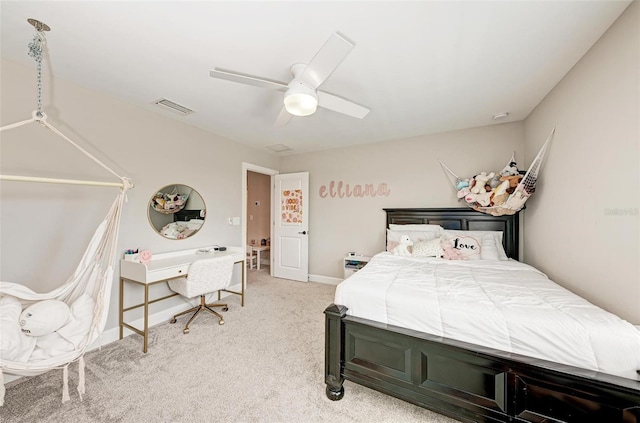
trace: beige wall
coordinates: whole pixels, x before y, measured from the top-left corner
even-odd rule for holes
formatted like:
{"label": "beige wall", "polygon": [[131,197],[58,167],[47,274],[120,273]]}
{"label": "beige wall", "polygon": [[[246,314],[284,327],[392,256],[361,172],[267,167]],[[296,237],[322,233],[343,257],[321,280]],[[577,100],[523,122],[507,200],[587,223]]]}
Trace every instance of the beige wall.
{"label": "beige wall", "polygon": [[[227,217],[242,216],[242,161],[277,169],[278,160],[275,155],[244,146],[188,125],[188,117],[182,118],[183,122],[118,101],[110,97],[55,78],[46,77],[44,83],[44,108],[52,124],[123,175],[131,177],[135,185],[124,208],[118,249],[143,248],[158,253],[215,244],[239,246],[243,243],[240,226],[228,226]],[[104,217],[116,194],[115,188],[79,187],[3,182],[0,186],[1,211],[0,220],[0,278],[4,281],[20,282],[37,291],[44,292],[61,285],[74,269],[93,231]],[[108,173],[78,153],[59,138],[36,124],[2,133],[0,166],[3,174],[11,174],[114,181]],[[186,240],[166,240],[152,230],[147,218],[147,202],[158,189],[169,184],[187,184],[200,193],[207,207],[206,221],[201,231]],[[34,67],[26,67],[2,60],[0,124],[4,125],[29,118],[36,105]],[[118,284],[114,282],[107,328],[117,327]],[[172,299],[152,307],[152,312],[175,305],[182,300]]]}
{"label": "beige wall", "polygon": [[[382,209],[393,207],[460,207],[455,195],[455,191],[439,164],[439,158],[460,176],[471,176],[483,170],[502,168],[515,150],[516,158],[524,156],[524,131],[522,123],[510,123],[354,147],[283,157],[280,162],[281,173],[310,171],[310,183],[309,271],[311,275],[342,278],[342,258],[349,250],[370,256],[385,249],[385,215]],[[325,197],[321,197],[320,190],[323,185],[328,189],[331,182],[349,184],[351,189],[356,185],[372,184],[376,187],[384,182],[390,191],[389,196],[343,197],[333,197],[325,192]]]}
{"label": "beige wall", "polygon": [[524,249],[527,262],[541,269],[557,282],[594,303],[636,324],[640,324],[640,277],[639,222],[640,164],[639,160],[640,126],[639,44],[640,34],[640,6],[637,1],[632,3],[616,22],[525,120],[526,157],[531,160],[553,126],[557,127],[556,136],[548,155],[538,192],[531,200],[525,213],[525,236]]}

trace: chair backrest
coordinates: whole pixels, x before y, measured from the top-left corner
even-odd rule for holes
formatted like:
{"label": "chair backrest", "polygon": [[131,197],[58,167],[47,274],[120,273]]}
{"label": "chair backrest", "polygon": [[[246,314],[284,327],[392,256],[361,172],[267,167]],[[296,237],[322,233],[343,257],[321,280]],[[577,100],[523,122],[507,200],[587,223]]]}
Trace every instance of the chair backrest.
{"label": "chair backrest", "polygon": [[230,285],[233,269],[234,259],[230,256],[226,257],[200,259],[195,261],[190,265],[187,277],[190,292],[199,291],[203,294],[212,292],[226,288]]}

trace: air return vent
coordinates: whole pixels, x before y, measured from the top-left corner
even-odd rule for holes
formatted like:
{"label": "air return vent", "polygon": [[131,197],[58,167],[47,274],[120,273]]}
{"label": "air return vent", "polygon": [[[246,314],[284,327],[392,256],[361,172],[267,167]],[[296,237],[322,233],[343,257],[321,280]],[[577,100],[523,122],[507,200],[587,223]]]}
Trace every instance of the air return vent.
{"label": "air return vent", "polygon": [[168,110],[183,116],[194,112],[193,110],[186,107],[164,98],[156,101],[153,103],[166,110]]}
{"label": "air return vent", "polygon": [[275,152],[282,152],[292,150],[289,146],[282,144],[275,144],[273,145],[267,146],[266,148],[271,150]]}

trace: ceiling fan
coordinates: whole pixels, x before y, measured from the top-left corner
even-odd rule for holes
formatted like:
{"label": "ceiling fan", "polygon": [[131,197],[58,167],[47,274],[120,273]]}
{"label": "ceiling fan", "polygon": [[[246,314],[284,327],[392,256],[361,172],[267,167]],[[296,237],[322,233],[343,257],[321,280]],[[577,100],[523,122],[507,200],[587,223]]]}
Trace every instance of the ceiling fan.
{"label": "ceiling fan", "polygon": [[285,125],[294,116],[307,116],[315,113],[318,106],[340,113],[357,118],[362,119],[369,113],[369,109],[335,95],[317,90],[334,71],[356,45],[338,32],[334,32],[308,64],[298,63],[291,66],[292,80],[288,83],[250,75],[219,68],[210,71],[210,76],[231,81],[284,92],[284,105],[274,125],[279,126]]}

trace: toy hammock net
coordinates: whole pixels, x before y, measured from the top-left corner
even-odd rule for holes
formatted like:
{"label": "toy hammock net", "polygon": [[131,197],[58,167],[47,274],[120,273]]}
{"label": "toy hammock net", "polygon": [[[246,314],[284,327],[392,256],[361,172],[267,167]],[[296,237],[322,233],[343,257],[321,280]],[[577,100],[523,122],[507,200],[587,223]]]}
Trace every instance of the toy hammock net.
{"label": "toy hammock net", "polygon": [[535,191],[535,187],[544,157],[555,132],[555,127],[543,145],[524,176],[517,168],[514,154],[504,168],[499,172],[483,172],[473,177],[465,179],[459,177],[440,160],[440,163],[445,173],[457,191],[457,197],[467,205],[477,211],[497,216],[506,215],[512,215],[522,210],[526,201]]}

